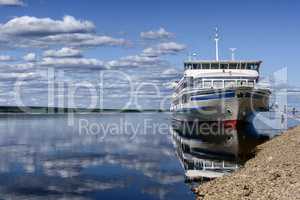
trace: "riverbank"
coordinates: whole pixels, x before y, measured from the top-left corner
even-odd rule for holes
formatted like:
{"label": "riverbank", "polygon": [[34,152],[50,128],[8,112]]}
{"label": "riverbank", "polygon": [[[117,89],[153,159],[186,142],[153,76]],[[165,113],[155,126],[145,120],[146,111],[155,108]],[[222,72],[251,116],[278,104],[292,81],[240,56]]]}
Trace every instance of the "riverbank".
{"label": "riverbank", "polygon": [[273,199],[284,199],[289,200],[296,199],[300,199],[300,126],[291,129],[279,136],[257,147],[257,152],[255,157],[246,162],[245,166],[241,169],[233,174],[216,179],[201,185],[196,189],[197,199],[211,200],[212,199]]}

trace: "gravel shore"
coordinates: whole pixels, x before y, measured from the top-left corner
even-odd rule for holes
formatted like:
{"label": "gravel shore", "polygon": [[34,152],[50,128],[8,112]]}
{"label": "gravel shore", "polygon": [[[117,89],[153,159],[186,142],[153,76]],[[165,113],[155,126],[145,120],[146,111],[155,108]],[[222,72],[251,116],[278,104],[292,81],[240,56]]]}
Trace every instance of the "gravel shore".
{"label": "gravel shore", "polygon": [[233,174],[216,179],[201,185],[196,189],[197,199],[203,199],[207,200],[216,199],[216,200],[223,199],[268,199],[272,200],[277,199],[283,200],[284,199],[289,200],[300,199],[300,126],[289,130],[285,133],[257,147],[257,152],[255,157],[246,162],[244,167]]}

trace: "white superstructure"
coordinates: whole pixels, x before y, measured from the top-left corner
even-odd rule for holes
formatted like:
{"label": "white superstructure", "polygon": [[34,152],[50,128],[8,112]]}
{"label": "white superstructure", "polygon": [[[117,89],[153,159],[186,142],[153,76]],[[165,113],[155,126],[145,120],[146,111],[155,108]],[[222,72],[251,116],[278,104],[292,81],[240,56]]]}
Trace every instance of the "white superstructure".
{"label": "white superstructure", "polygon": [[204,121],[241,121],[246,119],[246,117],[252,114],[256,111],[268,110],[268,106],[270,92],[269,89],[263,88],[259,88],[257,84],[259,80],[259,72],[262,61],[257,60],[234,60],[234,54],[235,48],[232,48],[233,55],[231,60],[219,60],[219,52],[218,47],[219,37],[217,32],[216,35],[216,60],[189,60],[184,62],[184,74],[180,81],[177,84],[173,97],[171,108],[176,119],[191,121],[195,120]]}

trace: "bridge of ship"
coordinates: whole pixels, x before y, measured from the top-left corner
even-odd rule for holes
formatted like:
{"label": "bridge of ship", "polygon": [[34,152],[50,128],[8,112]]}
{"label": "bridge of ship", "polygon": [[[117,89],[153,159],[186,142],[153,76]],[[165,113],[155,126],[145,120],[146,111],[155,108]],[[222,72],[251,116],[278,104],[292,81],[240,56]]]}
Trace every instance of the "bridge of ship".
{"label": "bridge of ship", "polygon": [[250,87],[254,87],[259,77],[259,69],[262,62],[260,61],[186,61],[184,64],[184,70],[185,68],[184,76],[179,83],[175,91],[179,92],[186,88],[222,88],[242,86]]}

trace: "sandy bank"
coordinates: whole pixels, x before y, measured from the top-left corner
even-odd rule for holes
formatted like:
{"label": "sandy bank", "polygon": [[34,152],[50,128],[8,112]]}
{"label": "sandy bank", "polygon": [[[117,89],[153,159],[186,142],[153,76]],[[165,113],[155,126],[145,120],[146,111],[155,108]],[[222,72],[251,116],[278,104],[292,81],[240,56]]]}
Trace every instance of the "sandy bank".
{"label": "sandy bank", "polygon": [[245,166],[240,170],[228,176],[225,176],[203,184],[199,186],[196,192],[197,194],[197,199],[267,199],[285,199],[289,200],[296,199],[300,199],[300,126],[289,130],[285,133],[257,147],[257,153],[255,157],[246,162]]}

